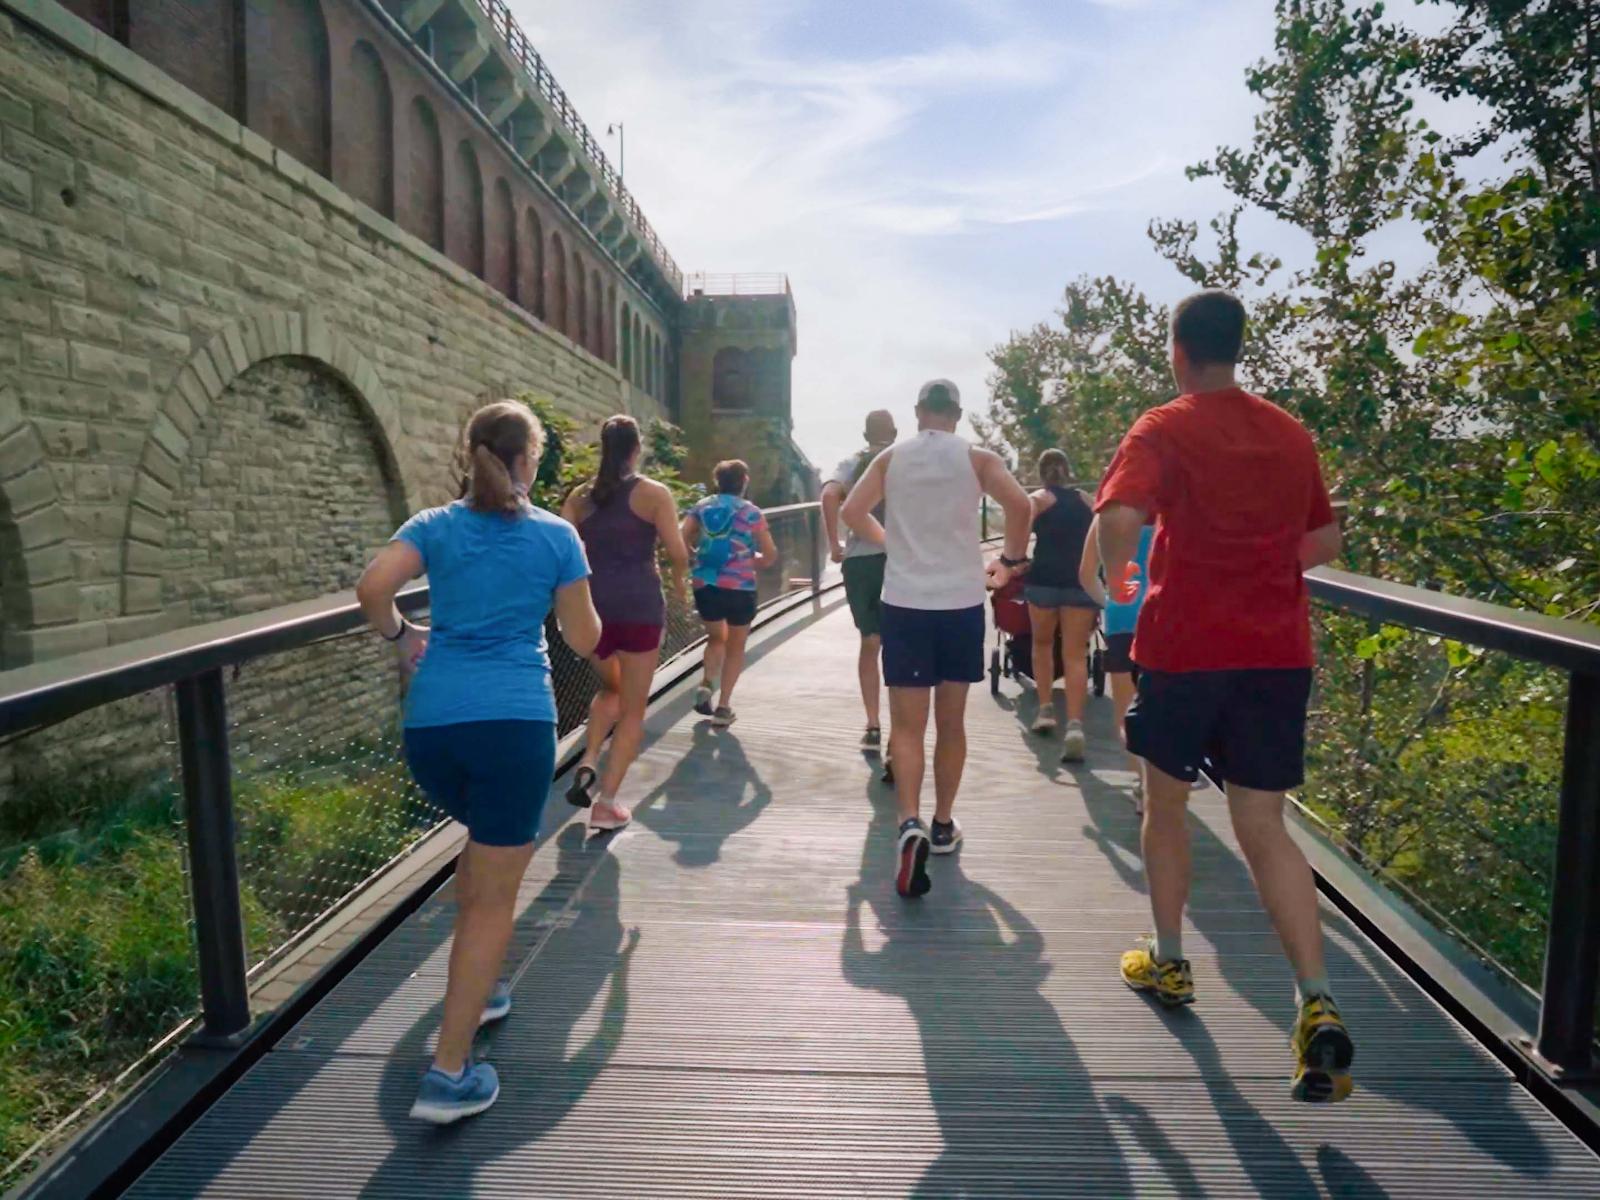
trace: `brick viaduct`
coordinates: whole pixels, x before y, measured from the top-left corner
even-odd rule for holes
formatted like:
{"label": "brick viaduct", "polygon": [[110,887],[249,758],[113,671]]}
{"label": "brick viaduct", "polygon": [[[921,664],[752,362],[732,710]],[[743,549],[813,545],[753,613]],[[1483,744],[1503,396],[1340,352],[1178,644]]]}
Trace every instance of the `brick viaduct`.
{"label": "brick viaduct", "polygon": [[[681,275],[544,67],[491,0],[0,0],[0,607],[4,668],[349,586],[366,555],[408,510],[446,496],[450,447],[463,415],[482,399],[530,389],[586,421],[617,411],[669,415],[678,411]],[[780,384],[786,424],[788,337]]]}

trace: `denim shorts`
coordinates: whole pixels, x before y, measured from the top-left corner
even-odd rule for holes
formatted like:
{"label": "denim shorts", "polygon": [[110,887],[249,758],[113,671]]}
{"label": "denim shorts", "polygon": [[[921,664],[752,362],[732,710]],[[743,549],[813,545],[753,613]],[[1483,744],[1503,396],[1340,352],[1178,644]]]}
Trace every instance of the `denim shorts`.
{"label": "denim shorts", "polygon": [[543,809],[551,786],[556,752],[556,734],[553,722],[526,720],[493,720],[406,728],[403,735],[405,756],[414,779],[431,800],[468,829],[471,840],[487,846],[523,846],[536,840]]}
{"label": "denim shorts", "polygon": [[1082,587],[1059,587],[1024,583],[1024,598],[1027,603],[1039,608],[1054,609],[1067,607],[1096,609],[1100,607]]}

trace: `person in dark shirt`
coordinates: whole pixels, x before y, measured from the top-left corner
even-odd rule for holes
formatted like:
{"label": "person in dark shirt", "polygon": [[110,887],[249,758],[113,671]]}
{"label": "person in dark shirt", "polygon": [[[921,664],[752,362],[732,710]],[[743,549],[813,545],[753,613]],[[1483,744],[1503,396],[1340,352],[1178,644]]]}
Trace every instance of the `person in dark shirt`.
{"label": "person in dark shirt", "polygon": [[1326,978],[1317,894],[1309,866],[1284,825],[1285,793],[1303,782],[1305,730],[1313,660],[1305,569],[1336,559],[1342,544],[1311,436],[1292,415],[1235,384],[1245,325],[1244,306],[1229,293],[1205,290],[1180,302],[1172,318],[1172,364],[1182,396],[1141,416],[1121,443],[1096,496],[1099,548],[1107,578],[1127,596],[1128,567],[1148,518],[1156,519],[1147,593],[1136,626],[1132,655],[1142,670],[1136,699],[1126,718],[1127,748],[1148,764],[1143,854],[1155,925],[1155,938],[1122,956],[1123,981],[1169,1005],[1194,1000],[1191,968],[1181,951],[1181,929],[1191,872],[1185,805],[1202,760],[1207,758],[1225,780],[1233,828],[1296,976],[1298,1012],[1292,1043],[1297,1057],[1290,1094],[1304,1101],[1338,1101],[1350,1095],[1353,1048]]}
{"label": "person in dark shirt", "polygon": [[1067,722],[1062,755],[1063,762],[1082,761],[1086,747],[1082,723],[1088,685],[1087,648],[1098,618],[1099,605],[1079,583],[1086,536],[1095,515],[1084,493],[1071,485],[1068,459],[1059,448],[1044,451],[1037,464],[1042,486],[1030,495],[1033,518],[1034,549],[1024,588],[1032,633],[1032,665],[1039,706],[1032,728],[1035,733],[1048,734],[1056,728],[1053,693],[1057,639],[1060,645]]}

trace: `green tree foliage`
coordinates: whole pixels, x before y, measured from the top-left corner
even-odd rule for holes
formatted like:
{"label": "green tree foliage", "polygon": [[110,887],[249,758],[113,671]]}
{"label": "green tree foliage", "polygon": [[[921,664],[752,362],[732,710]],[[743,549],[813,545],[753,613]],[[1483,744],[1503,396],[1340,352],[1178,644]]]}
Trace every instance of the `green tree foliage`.
{"label": "green tree foliage", "polygon": [[[1249,146],[1220,148],[1188,174],[1219,181],[1235,199],[1204,236],[1193,222],[1153,221],[1153,247],[1191,284],[1239,291],[1252,311],[1243,373],[1248,383],[1298,415],[1319,439],[1331,487],[1349,502],[1346,557],[1354,569],[1566,617],[1595,620],[1600,612],[1600,91],[1600,5],[1590,0],[1431,0],[1427,33],[1391,15],[1380,2],[1278,0],[1273,55],[1246,71],[1245,85],[1261,102]],[[1553,674],[1438,640],[1323,613],[1310,801],[1364,855],[1523,978],[1538,974],[1559,756],[1562,680]],[[1068,286],[1057,322],[1016,335],[994,351],[988,435],[1026,458],[1056,443],[1068,448],[1080,473],[1093,478],[1134,414],[1170,397],[1164,310],[1116,279],[1079,279]],[[1240,217],[1264,214],[1298,231],[1311,250],[1297,268],[1241,245]],[[1396,254],[1406,230],[1420,253]]]}

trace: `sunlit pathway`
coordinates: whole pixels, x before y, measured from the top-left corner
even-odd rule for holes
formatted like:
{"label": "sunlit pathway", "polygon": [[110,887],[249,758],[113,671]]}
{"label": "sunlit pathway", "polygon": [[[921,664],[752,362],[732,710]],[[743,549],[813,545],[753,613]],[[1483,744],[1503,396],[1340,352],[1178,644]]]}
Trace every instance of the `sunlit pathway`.
{"label": "sunlit pathway", "polygon": [[[790,621],[767,633],[736,699],[740,722],[714,732],[677,696],[652,715],[651,743],[629,781],[641,803],[633,830],[585,848],[577,825],[557,831],[535,859],[520,927],[515,1012],[484,1044],[504,1080],[501,1104],[482,1117],[439,1132],[405,1119],[437,1016],[451,908],[447,889],[380,948],[148,1173],[133,1195],[170,1196],[1095,1196],[1600,1196],[1600,1166],[1484,1052],[1342,920],[1330,913],[1332,980],[1358,1043],[1356,1097],[1332,1110],[1287,1101],[1292,986],[1212,792],[1195,797],[1197,889],[1187,936],[1200,1000],[1192,1011],[1163,1015],[1121,986],[1116,956],[1147,924],[1133,813],[1105,699],[1090,702],[1088,765],[1061,767],[1052,746],[1025,733],[1008,683],[999,701],[974,688],[969,709],[971,755],[960,809],[969,840],[959,855],[932,863],[933,894],[910,904],[892,894],[893,799],[859,751],[853,632],[840,601],[819,618]],[[569,817],[557,795],[548,810],[552,825]]]}

